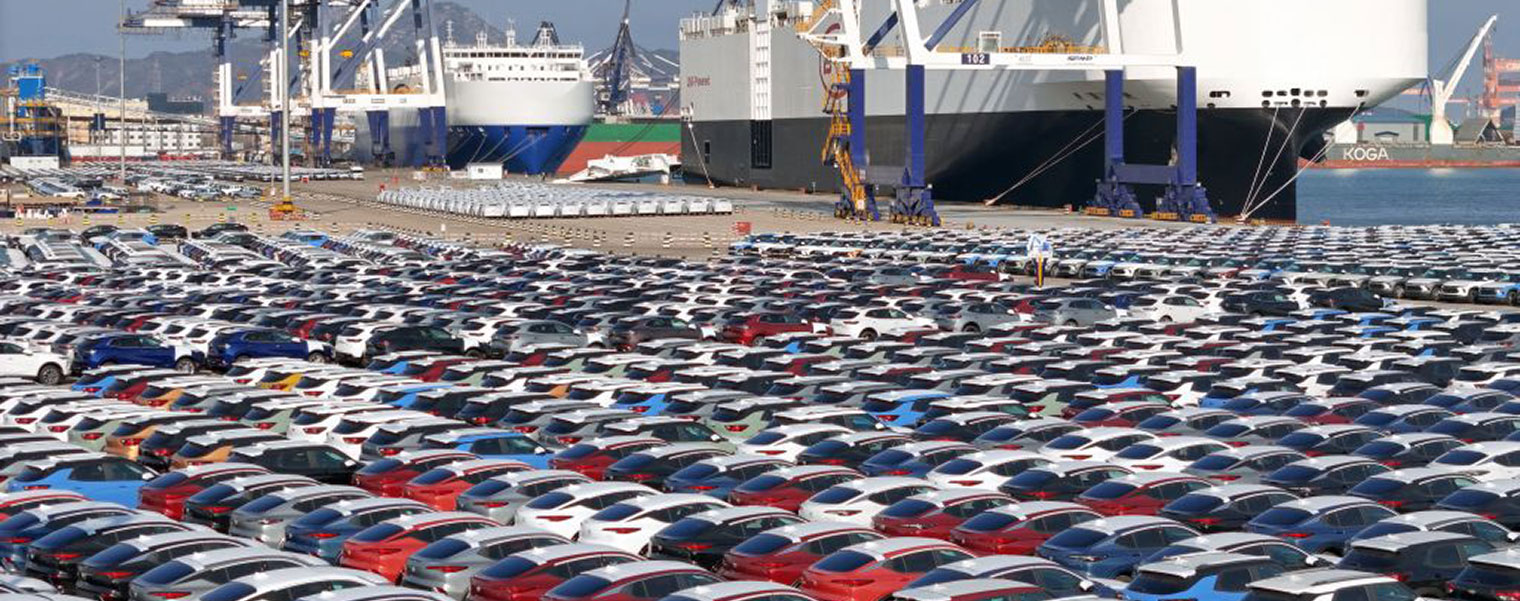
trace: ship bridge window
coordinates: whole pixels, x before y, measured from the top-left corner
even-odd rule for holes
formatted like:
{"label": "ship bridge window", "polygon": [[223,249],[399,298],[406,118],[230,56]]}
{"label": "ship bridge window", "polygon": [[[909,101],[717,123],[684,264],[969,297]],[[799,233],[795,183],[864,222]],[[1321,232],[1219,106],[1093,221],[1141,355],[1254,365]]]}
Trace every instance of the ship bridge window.
{"label": "ship bridge window", "polygon": [[1209,97],[1212,98],[1227,98],[1231,97],[1231,91],[1225,90],[1216,90],[1210,92]]}
{"label": "ship bridge window", "polygon": [[1317,92],[1317,96],[1323,98],[1323,97],[1327,97],[1330,93],[1326,90],[1320,90]]}

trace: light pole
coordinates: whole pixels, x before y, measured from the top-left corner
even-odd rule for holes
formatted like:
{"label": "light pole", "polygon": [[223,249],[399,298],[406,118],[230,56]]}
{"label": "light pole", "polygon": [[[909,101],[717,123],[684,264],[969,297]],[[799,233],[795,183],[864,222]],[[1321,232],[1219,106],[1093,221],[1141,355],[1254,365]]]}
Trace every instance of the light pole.
{"label": "light pole", "polygon": [[121,20],[119,24],[119,31],[121,51],[120,58],[119,108],[120,130],[120,156],[119,177],[124,185],[126,180],[126,145],[128,140],[127,131],[127,104],[125,90],[126,40],[126,35],[124,26],[127,18],[126,0],[120,0],[120,6]]}
{"label": "light pole", "polygon": [[289,12],[288,0],[280,0],[279,12],[280,28],[280,62],[278,70],[279,78],[275,83],[281,99],[282,128],[281,139],[282,177],[282,206],[289,206],[291,202],[290,140],[291,126],[291,111],[287,70],[289,61]]}

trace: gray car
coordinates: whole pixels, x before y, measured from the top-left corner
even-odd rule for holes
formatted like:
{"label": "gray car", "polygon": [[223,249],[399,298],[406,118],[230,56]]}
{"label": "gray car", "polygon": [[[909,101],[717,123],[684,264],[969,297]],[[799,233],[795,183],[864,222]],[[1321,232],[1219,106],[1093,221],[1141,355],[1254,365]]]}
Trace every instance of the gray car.
{"label": "gray car", "polygon": [[261,572],[289,568],[318,568],[327,566],[320,558],[253,547],[215,550],[183,557],[156,567],[131,581],[128,588],[128,600],[133,601],[160,601],[167,599],[196,596],[232,580]]}
{"label": "gray car", "polygon": [[1098,322],[1116,318],[1117,314],[1113,308],[1095,299],[1085,298],[1057,298],[1036,302],[1032,319],[1041,322],[1072,326],[1090,326]]}
{"label": "gray car", "polygon": [[1000,325],[1020,322],[1021,318],[1014,310],[1001,303],[993,302],[981,302],[968,305],[957,314],[951,327],[952,331],[961,332],[977,332],[988,331]]}
{"label": "gray car", "polygon": [[529,320],[501,326],[493,336],[488,346],[487,355],[494,357],[501,357],[522,349],[544,345],[564,345],[576,348],[585,347],[588,343],[588,337],[582,332],[561,322],[549,320]]}
{"label": "gray car", "polygon": [[501,523],[511,523],[519,507],[538,496],[565,486],[592,482],[590,478],[577,472],[566,470],[530,470],[492,477],[466,490],[457,497],[456,506],[458,510],[479,514]]}
{"label": "gray car", "polygon": [[130,538],[105,549],[79,565],[75,589],[90,598],[119,599],[125,595],[131,578],[158,565],[189,555],[227,548],[247,548],[252,544],[246,540],[199,529]]}
{"label": "gray car", "polygon": [[451,598],[439,593],[398,586],[384,585],[382,586],[365,586],[325,592],[320,594],[301,598],[297,601],[447,601]]}
{"label": "gray car", "polygon": [[288,523],[312,511],[338,502],[373,497],[367,491],[351,486],[324,485],[287,489],[257,498],[240,506],[232,513],[228,534],[250,538],[273,548],[281,548],[285,538],[286,527]]}
{"label": "gray car", "polygon": [[475,573],[512,554],[536,548],[571,543],[568,538],[533,528],[517,526],[506,526],[466,531],[434,542],[409,557],[402,575],[402,584],[425,590],[438,591],[454,599],[463,599]]}

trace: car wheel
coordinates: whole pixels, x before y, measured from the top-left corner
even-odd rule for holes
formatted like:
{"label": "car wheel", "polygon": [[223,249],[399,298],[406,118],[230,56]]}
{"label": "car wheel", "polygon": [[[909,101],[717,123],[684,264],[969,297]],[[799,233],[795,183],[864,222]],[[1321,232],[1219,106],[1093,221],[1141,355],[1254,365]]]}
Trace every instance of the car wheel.
{"label": "car wheel", "polygon": [[750,346],[755,347],[760,347],[764,346],[765,342],[765,336],[756,336],[751,338],[750,342]]}
{"label": "car wheel", "polygon": [[866,329],[861,332],[860,337],[863,339],[870,341],[875,341],[878,335],[874,330],[870,329]]}
{"label": "car wheel", "polygon": [[483,358],[484,354],[478,349],[471,349],[465,353],[466,356],[471,358],[478,359]]}
{"label": "car wheel", "polygon": [[1074,319],[1069,319],[1062,325],[1073,327],[1077,327],[1080,325],[1078,321]]}
{"label": "car wheel", "polygon": [[52,364],[48,364],[41,367],[37,375],[36,380],[39,384],[52,386],[60,384],[63,379],[63,374],[62,370],[59,366]]}
{"label": "car wheel", "polygon": [[174,369],[182,373],[191,374],[196,373],[198,367],[194,360],[189,358],[181,358],[175,362]]}
{"label": "car wheel", "polygon": [[980,333],[980,328],[977,324],[973,324],[969,324],[964,327],[963,331],[967,333]]}
{"label": "car wheel", "polygon": [[329,362],[328,358],[325,354],[318,352],[312,352],[306,356],[306,361],[313,363],[324,364]]}
{"label": "car wheel", "polygon": [[1169,316],[1164,315],[1160,317],[1159,321],[1162,323],[1169,323],[1173,321],[1173,319]]}

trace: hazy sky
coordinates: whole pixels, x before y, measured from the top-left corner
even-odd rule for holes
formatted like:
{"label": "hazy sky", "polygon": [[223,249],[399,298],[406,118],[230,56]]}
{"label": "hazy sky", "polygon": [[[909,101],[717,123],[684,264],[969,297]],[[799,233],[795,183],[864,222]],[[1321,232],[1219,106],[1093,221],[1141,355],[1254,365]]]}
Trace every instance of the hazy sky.
{"label": "hazy sky", "polygon": [[[114,30],[120,0],[0,0],[0,61],[31,57],[51,57],[76,52],[95,52],[116,56],[119,42]],[[512,17],[526,36],[540,20],[554,20],[564,40],[581,42],[590,49],[599,49],[611,44],[624,3],[620,0],[460,0],[499,27]],[[1431,0],[1432,68],[1441,68],[1453,58],[1488,14],[1500,14],[1500,28],[1496,42],[1504,56],[1520,57],[1520,0]],[[718,0],[634,0],[633,34],[642,46],[653,48],[676,48],[676,20],[697,11],[711,10]],[[209,37],[201,33],[172,36],[131,36],[128,42],[130,56],[142,56],[156,50],[190,50],[209,48]],[[1377,15],[1369,14],[1366,22],[1345,24],[1346,35],[1377,35]],[[126,0],[131,9],[140,10],[148,6],[148,0]]]}

